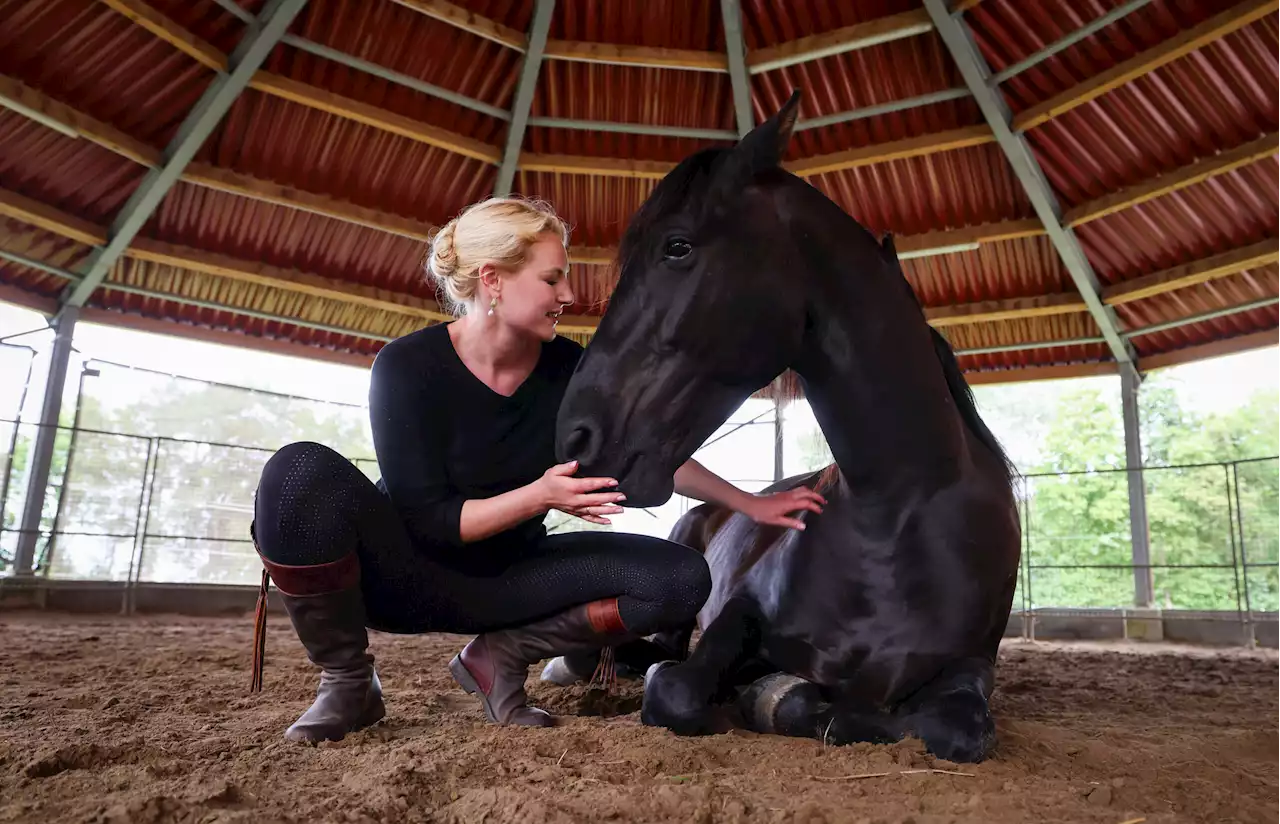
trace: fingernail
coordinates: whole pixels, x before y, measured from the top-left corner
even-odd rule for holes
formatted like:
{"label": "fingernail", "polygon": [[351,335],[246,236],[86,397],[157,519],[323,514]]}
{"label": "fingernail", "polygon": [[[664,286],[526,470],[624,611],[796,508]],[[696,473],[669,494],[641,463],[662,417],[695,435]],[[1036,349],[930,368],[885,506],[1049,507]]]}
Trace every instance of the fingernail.
{"label": "fingernail", "polygon": [[610,479],[608,483],[609,486],[616,486],[618,485],[618,481],[613,479]]}
{"label": "fingernail", "polygon": [[627,500],[627,496],[624,494],[620,494],[616,497],[618,501],[623,501]]}

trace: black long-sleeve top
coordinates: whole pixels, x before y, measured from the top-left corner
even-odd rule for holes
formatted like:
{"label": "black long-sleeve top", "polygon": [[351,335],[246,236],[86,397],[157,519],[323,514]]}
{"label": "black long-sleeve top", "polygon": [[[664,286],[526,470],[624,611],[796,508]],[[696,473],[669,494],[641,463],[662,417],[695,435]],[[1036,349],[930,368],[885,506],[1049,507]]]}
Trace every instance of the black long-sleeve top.
{"label": "black long-sleeve top", "polygon": [[541,515],[488,538],[463,545],[460,534],[460,515],[465,499],[492,497],[535,481],[555,463],[554,440],[556,414],[571,375],[583,351],[579,344],[559,336],[544,345],[534,371],[509,398],[497,393],[477,378],[458,357],[445,324],[436,324],[390,342],[378,353],[371,371],[370,408],[372,434],[381,476],[378,484],[396,508],[415,546],[438,562],[471,572],[498,569],[517,559],[529,545],[546,535]]}

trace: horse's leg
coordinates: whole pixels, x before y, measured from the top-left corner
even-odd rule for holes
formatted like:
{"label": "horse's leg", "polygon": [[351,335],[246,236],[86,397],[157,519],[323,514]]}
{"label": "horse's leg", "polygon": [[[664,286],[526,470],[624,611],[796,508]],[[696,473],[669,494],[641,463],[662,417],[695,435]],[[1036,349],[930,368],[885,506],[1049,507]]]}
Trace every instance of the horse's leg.
{"label": "horse's leg", "polygon": [[729,726],[723,714],[711,705],[726,689],[729,679],[739,667],[755,655],[761,644],[761,622],[757,607],[744,599],[732,598],[724,604],[719,614],[704,631],[696,647],[683,664],[665,662],[652,666],[646,676],[641,721],[648,725],[665,727],[680,735],[700,735],[723,731]]}
{"label": "horse's leg", "polygon": [[755,732],[817,739],[829,744],[842,745],[859,742],[892,743],[902,736],[902,724],[892,715],[857,710],[825,701],[818,685],[798,677],[784,673],[775,673],[758,679],[743,691],[739,699],[739,707],[747,727]]}
{"label": "horse's leg", "polygon": [[994,684],[994,668],[992,662],[985,659],[971,658],[956,662],[912,696],[899,708],[898,715],[902,718],[906,732],[920,738],[935,756],[957,762],[981,762],[995,744],[995,727],[988,703]]}

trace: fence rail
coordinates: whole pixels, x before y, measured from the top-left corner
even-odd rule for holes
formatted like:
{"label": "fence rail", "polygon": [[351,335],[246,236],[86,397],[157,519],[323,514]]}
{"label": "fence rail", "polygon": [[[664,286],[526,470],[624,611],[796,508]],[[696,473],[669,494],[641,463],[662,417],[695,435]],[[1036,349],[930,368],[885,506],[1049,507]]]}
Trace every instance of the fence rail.
{"label": "fence rail", "polygon": [[[1016,480],[1023,535],[1022,560],[1014,609],[1133,607],[1136,576],[1150,576],[1164,609],[1234,611],[1242,617],[1277,610],[1277,482],[1280,460],[1273,456],[1249,460],[1126,469],[1105,468],[1019,475]],[[38,537],[36,574],[51,579],[123,582],[128,588],[145,583],[256,584],[260,569],[248,532],[254,491],[261,468],[272,450],[257,446],[161,436],[124,434],[75,425],[59,427],[59,446]],[[11,576],[25,476],[19,447],[40,424],[0,420],[0,443],[6,444],[4,494],[0,499],[0,576]],[[1151,564],[1133,564],[1128,526],[1127,475],[1133,470],[1143,474],[1150,514]],[[357,457],[352,460],[371,479],[378,477],[375,460]]]}

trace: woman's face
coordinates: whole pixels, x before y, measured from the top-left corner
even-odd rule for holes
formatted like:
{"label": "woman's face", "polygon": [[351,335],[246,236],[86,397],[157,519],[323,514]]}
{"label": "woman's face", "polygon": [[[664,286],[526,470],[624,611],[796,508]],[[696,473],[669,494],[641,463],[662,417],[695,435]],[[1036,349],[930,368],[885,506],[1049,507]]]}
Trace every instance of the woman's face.
{"label": "woman's face", "polygon": [[[494,312],[496,319],[517,331],[548,342],[556,336],[556,321],[563,308],[573,303],[574,297],[568,283],[568,263],[566,251],[557,235],[545,234],[531,246],[527,262],[523,267],[502,277],[500,281],[500,292]],[[488,305],[480,307],[482,311],[488,311]]]}

